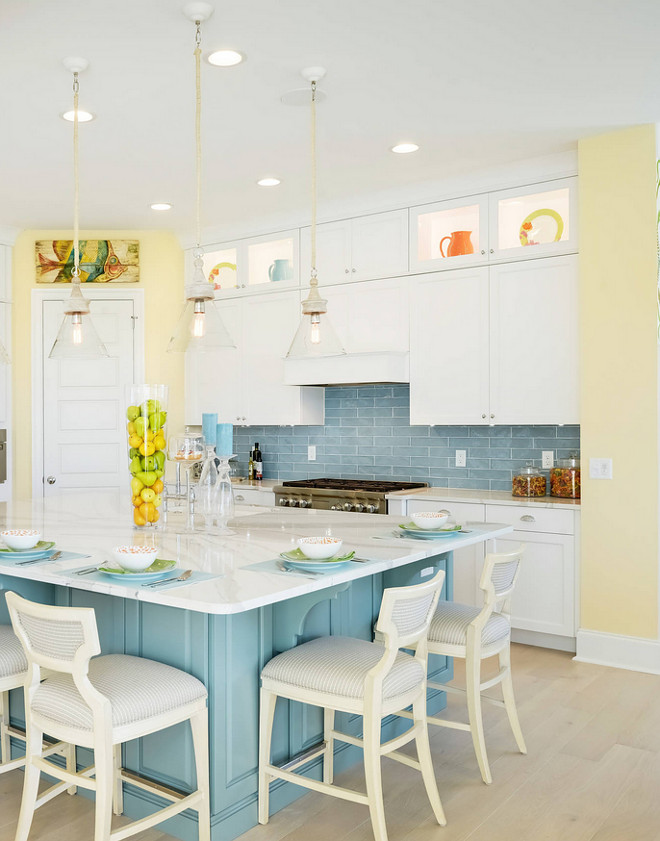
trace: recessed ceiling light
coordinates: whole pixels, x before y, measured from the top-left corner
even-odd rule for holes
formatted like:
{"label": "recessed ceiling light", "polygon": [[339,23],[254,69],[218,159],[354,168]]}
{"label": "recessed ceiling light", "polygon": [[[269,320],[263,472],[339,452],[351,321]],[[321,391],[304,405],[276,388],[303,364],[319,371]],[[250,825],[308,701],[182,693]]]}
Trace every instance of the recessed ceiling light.
{"label": "recessed ceiling light", "polygon": [[225,67],[229,67],[237,65],[245,61],[246,57],[241,53],[235,50],[229,49],[221,49],[209,54],[207,59],[209,63],[215,66]]}
{"label": "recessed ceiling light", "polygon": [[273,177],[265,177],[256,182],[259,186],[268,187],[273,187],[278,185],[281,183],[280,179]]}
{"label": "recessed ceiling light", "polygon": [[158,202],[156,203],[152,203],[150,206],[151,209],[157,211],[167,211],[172,209],[172,204],[165,202]]}
{"label": "recessed ceiling light", "polygon": [[418,150],[419,146],[414,143],[406,142],[395,145],[391,149],[391,151],[398,154],[405,154],[414,152]]}
{"label": "recessed ceiling light", "polygon": [[[95,119],[95,115],[92,113],[78,108],[78,121],[82,123],[91,121]],[[75,111],[72,109],[65,112],[60,115],[63,119],[73,123]]]}

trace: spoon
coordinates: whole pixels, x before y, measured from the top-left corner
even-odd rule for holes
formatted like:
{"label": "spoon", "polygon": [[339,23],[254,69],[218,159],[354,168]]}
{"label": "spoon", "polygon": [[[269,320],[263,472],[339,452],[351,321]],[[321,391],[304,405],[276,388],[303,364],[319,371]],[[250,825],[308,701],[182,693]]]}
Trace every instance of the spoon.
{"label": "spoon", "polygon": [[164,584],[169,583],[181,581],[185,581],[191,577],[193,570],[189,569],[183,572],[177,577],[172,577],[164,579],[161,579],[155,582],[148,582],[141,585],[144,587],[157,587]]}
{"label": "spoon", "polygon": [[48,557],[29,560],[27,561],[19,562],[15,565],[19,566],[36,564],[53,561],[57,559],[62,555],[62,551],[58,550]]}

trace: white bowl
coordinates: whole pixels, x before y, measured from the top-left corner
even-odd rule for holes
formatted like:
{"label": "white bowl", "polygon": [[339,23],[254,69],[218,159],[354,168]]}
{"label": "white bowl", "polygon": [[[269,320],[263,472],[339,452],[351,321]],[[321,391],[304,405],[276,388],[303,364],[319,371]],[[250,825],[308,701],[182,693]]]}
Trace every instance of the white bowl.
{"label": "white bowl", "polygon": [[305,556],[310,559],[317,560],[327,559],[336,555],[341,551],[343,543],[343,539],[323,536],[317,537],[307,537],[299,538],[297,542],[300,549]]}
{"label": "white bowl", "polygon": [[436,529],[445,524],[448,519],[448,514],[437,512],[418,512],[411,515],[412,522],[419,528],[426,529]]}
{"label": "white bowl", "polygon": [[127,545],[123,546],[116,546],[112,551],[117,562],[122,568],[132,572],[137,572],[144,571],[152,565],[156,558],[158,550],[154,547],[148,546],[140,546]]}
{"label": "white bowl", "polygon": [[41,540],[41,533],[37,530],[15,529],[11,529],[0,532],[0,534],[8,548],[18,551],[31,549]]}

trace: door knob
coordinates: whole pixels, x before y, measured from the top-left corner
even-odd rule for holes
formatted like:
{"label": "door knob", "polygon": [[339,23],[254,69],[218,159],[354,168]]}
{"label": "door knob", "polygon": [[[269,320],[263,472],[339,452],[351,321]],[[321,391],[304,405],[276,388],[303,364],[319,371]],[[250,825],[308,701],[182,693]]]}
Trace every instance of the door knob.
{"label": "door knob", "polygon": [[56,483],[56,477],[51,475],[49,476],[48,476],[46,480],[49,485],[52,485]]}

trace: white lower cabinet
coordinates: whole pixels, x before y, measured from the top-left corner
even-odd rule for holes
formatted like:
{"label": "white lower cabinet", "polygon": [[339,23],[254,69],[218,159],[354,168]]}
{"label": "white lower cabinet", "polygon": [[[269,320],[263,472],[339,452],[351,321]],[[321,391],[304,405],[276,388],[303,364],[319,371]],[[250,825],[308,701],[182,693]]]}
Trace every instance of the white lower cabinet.
{"label": "white lower cabinet", "polygon": [[220,420],[240,425],[315,425],[324,423],[324,388],[284,385],[284,359],[301,317],[299,294],[297,290],[238,298],[214,303],[237,347],[224,349],[208,354],[186,354],[186,424],[200,424],[202,412],[217,412]]}
{"label": "white lower cabinet", "polygon": [[515,527],[511,534],[492,542],[484,548],[483,544],[454,552],[454,600],[466,604],[481,605],[484,597],[478,587],[485,551],[509,551],[523,542],[526,546],[516,587],[512,600],[512,624],[514,640],[544,647],[573,651],[577,625],[577,587],[579,510],[516,505],[455,502],[442,497],[426,499],[390,500],[389,513],[409,514],[425,510],[448,511],[452,519],[461,524],[478,523],[504,523]]}
{"label": "white lower cabinet", "polygon": [[240,485],[233,486],[234,500],[237,505],[254,505],[267,506],[271,507],[275,505],[275,496],[274,492],[270,491],[240,486]]}

